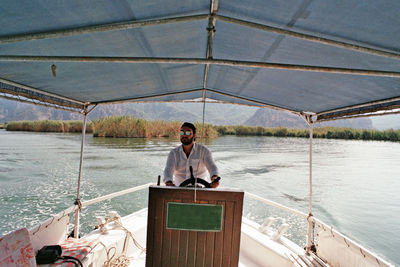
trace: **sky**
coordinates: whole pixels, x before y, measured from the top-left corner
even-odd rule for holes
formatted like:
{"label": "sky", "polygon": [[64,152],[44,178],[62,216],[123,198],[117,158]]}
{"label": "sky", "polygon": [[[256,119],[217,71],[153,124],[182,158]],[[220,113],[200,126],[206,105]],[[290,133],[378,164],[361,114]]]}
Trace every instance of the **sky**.
{"label": "sky", "polygon": [[370,117],[373,123],[373,127],[379,130],[396,129],[400,129],[400,114],[395,114],[397,115],[390,115],[380,116]]}

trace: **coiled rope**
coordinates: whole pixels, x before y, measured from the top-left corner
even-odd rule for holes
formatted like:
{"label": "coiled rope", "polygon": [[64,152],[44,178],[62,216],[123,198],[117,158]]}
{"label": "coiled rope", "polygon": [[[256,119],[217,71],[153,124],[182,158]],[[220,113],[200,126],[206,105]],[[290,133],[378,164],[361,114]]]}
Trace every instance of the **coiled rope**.
{"label": "coiled rope", "polygon": [[131,238],[135,246],[141,250],[140,256],[147,250],[136,240],[131,231],[130,231],[125,227],[123,225],[120,217],[117,216],[111,220],[107,218],[105,222],[101,224],[96,226],[100,228],[105,227],[107,223],[113,222],[119,227],[126,233],[122,253],[119,257],[114,258],[117,250],[115,246],[111,246],[108,250],[106,245],[103,242],[99,241],[96,245],[92,247],[89,253],[93,251],[93,249],[99,245],[102,245],[105,249],[107,260],[103,263],[103,267],[129,267],[130,261],[134,257],[126,257],[126,253],[129,237]]}

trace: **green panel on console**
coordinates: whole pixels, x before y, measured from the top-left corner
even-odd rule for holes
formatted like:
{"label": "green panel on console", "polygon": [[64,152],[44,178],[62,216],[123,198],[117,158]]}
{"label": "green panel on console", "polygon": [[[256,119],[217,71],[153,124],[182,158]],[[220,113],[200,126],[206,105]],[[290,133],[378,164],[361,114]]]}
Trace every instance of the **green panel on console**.
{"label": "green panel on console", "polygon": [[169,229],[182,230],[197,231],[218,232],[222,230],[223,212],[223,206],[207,204],[186,203],[168,202],[167,205],[167,221],[166,228]]}

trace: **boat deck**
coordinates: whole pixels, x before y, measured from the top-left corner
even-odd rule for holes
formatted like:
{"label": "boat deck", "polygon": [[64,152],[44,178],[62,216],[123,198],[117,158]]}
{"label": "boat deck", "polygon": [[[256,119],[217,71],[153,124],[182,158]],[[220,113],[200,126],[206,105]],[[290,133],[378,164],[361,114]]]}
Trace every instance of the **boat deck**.
{"label": "boat deck", "polygon": [[[120,227],[111,223],[107,227],[107,233],[101,233],[100,229],[96,230],[83,238],[85,239],[103,244],[96,246],[83,262],[84,266],[101,266],[107,261],[112,261],[118,259],[123,253],[124,244],[126,241],[126,254],[129,260],[129,266],[145,266],[146,258],[146,253],[141,250],[138,246],[145,247],[146,242],[147,222],[147,209],[143,209],[139,211],[122,218],[122,224],[126,230]],[[306,255],[302,249],[294,247],[290,248],[278,242],[273,241],[267,236],[260,233],[257,229],[257,224],[243,217],[241,240],[241,246],[239,258],[239,267],[274,266],[319,267],[324,266],[328,266],[314,255]],[[133,235],[128,235],[127,230]]]}

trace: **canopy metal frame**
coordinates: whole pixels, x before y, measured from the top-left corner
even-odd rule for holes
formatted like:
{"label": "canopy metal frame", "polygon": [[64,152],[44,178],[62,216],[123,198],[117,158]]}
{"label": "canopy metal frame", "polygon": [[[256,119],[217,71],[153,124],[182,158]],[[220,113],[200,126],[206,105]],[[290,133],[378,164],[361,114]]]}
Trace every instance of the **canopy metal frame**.
{"label": "canopy metal frame", "polygon": [[364,44],[356,45],[355,42],[350,40],[338,41],[328,38],[323,38],[277,27],[269,26],[225,16],[217,15],[218,7],[218,0],[211,0],[211,10],[210,14],[188,16],[169,18],[164,18],[138,21],[134,20],[116,23],[112,23],[66,29],[44,32],[7,36],[0,37],[0,44],[46,39],[49,38],[58,38],[82,34],[122,30],[167,24],[186,22],[208,19],[213,21],[214,28],[216,19],[223,21],[247,27],[270,32],[314,42],[361,52],[395,59],[400,59],[400,55],[398,51],[389,51],[378,48],[371,48]]}
{"label": "canopy metal frame", "polygon": [[[400,56],[399,52],[368,45],[352,40],[336,40],[328,36],[324,38],[287,29],[242,20],[226,16],[218,15],[218,0],[211,0],[210,5],[210,14],[205,14],[145,20],[132,20],[115,23],[108,23],[82,27],[71,28],[49,31],[7,36],[0,37],[0,44],[56,38],[91,33],[105,32],[168,24],[189,22],[203,20],[208,20],[208,37],[206,58],[167,58],[145,57],[79,57],[57,56],[40,56],[14,55],[0,56],[0,61],[25,62],[80,62],[125,63],[184,64],[201,64],[205,65],[203,84],[203,99],[205,99],[207,89],[208,74],[210,65],[218,65],[244,67],[266,69],[278,69],[313,72],[334,73],[353,75],[362,75],[384,77],[400,78],[400,72],[387,71],[344,68],[338,68],[319,66],[302,65],[282,64],[221,59],[214,59],[212,55],[213,43],[216,21],[218,20],[250,28],[292,37],[313,42],[378,56],[399,60]],[[344,111],[351,108],[344,107],[340,110]],[[324,111],[323,113],[337,112],[335,111]],[[293,112],[303,112],[301,111],[287,110]],[[73,102],[76,100],[70,99],[66,99]],[[46,94],[46,92],[42,91],[40,92]],[[392,101],[390,98],[387,102]],[[370,105],[375,103],[367,103]]]}
{"label": "canopy metal frame", "polygon": [[211,64],[215,65],[239,67],[286,70],[311,72],[332,73],[338,74],[359,75],[383,77],[400,78],[400,72],[373,70],[346,68],[328,67],[320,66],[304,65],[286,64],[262,62],[247,61],[220,59],[215,59],[209,58],[205,59],[199,58],[168,58],[146,57],[89,57],[67,56],[29,56],[10,55],[6,56],[0,56],[0,61],[7,62],[7,61],[16,62],[54,62],[105,63],[132,63],[130,64],[139,63],[168,64],[181,64],[206,65],[206,66]]}

